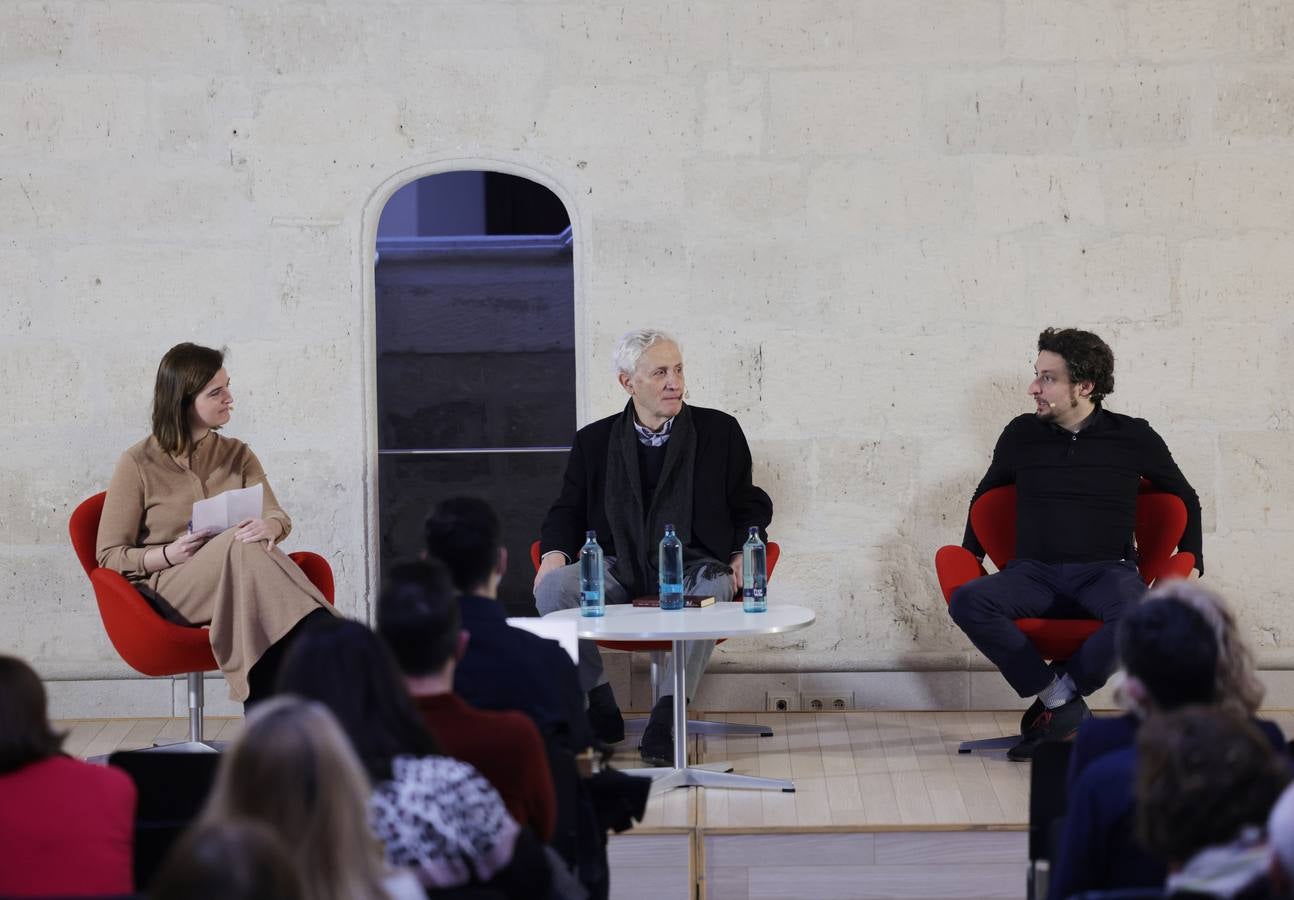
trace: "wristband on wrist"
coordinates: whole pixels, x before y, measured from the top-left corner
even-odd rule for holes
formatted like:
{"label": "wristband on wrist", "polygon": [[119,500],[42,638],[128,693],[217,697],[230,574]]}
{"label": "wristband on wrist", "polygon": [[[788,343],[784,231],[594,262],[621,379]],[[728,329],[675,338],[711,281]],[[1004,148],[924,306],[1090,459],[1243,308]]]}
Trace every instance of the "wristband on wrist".
{"label": "wristband on wrist", "polygon": [[162,545],[162,551],[164,559],[168,567],[172,567],[173,565],[169,559],[166,552],[166,545]]}

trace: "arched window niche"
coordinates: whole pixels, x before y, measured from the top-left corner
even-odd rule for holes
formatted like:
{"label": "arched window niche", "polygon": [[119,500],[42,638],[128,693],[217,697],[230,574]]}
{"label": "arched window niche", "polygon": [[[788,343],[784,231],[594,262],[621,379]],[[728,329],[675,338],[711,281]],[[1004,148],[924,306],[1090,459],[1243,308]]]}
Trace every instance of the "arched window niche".
{"label": "arched window niche", "polygon": [[576,382],[573,235],[570,215],[552,190],[528,178],[500,171],[460,170],[425,175],[402,186],[384,203],[378,220],[374,261],[378,550],[381,570],[421,553],[425,515],[438,500],[457,495],[479,496],[491,503],[501,519],[510,564],[498,597],[509,615],[534,614],[529,548],[558,489],[576,419]]}

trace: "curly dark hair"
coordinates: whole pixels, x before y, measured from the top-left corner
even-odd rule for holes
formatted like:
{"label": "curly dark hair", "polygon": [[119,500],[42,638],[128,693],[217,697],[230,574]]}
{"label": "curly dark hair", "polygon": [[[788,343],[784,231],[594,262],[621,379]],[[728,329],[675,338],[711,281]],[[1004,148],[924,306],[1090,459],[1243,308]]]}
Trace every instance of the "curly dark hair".
{"label": "curly dark hair", "polygon": [[1136,822],[1138,838],[1147,851],[1168,864],[1182,864],[1204,848],[1234,841],[1246,825],[1262,826],[1290,777],[1287,765],[1265,736],[1247,716],[1228,708],[1196,706],[1152,716],[1140,727],[1137,742],[1138,762]]}
{"label": "curly dark hair", "polygon": [[1040,333],[1038,340],[1038,352],[1047,351],[1057,354],[1065,360],[1070,381],[1076,384],[1086,381],[1093,382],[1092,401],[1098,404],[1114,390],[1114,357],[1111,349],[1100,337],[1090,332],[1071,328],[1060,329],[1048,328]]}

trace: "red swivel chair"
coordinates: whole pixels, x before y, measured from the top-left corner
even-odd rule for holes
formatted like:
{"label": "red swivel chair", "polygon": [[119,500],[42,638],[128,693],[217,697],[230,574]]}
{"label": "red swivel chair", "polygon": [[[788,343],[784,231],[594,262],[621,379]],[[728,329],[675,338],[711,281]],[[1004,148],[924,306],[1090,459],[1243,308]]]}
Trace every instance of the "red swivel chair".
{"label": "red swivel chair", "polygon": [[[1186,577],[1195,565],[1194,553],[1175,551],[1186,525],[1186,509],[1179,497],[1154,490],[1144,479],[1137,499],[1135,538],[1139,556],[1138,569],[1147,586],[1158,580]],[[1000,572],[1013,557],[1016,545],[1016,490],[1013,484],[988,490],[976,500],[970,511],[971,526],[985,552]],[[1086,639],[1102,626],[1095,619],[1060,619],[1020,618],[1014,623],[1029,639],[1043,658],[1053,661],[1064,661],[1074,654]],[[964,584],[987,573],[983,566],[968,550],[955,544],[939,548],[935,558],[937,576],[946,602],[950,602],[953,592]],[[967,753],[977,749],[1005,749],[1020,740],[1019,736],[962,742],[958,752]]]}
{"label": "red swivel chair", "polygon": [[[168,751],[207,751],[215,748],[203,742],[203,723],[204,687],[202,673],[219,668],[212,654],[207,628],[179,625],[164,619],[119,572],[99,567],[96,558],[97,533],[106,494],[102,492],[85,499],[74,511],[69,522],[69,533],[74,550],[93,587],[105,629],[114,647],[124,661],[137,671],[150,676],[187,675],[190,734],[187,741],[165,746]],[[334,582],[330,566],[322,556],[308,552],[297,552],[289,555],[331,604],[334,597]]]}
{"label": "red swivel chair", "polygon": [[[628,641],[600,640],[596,642],[600,648],[630,652],[646,652],[650,654],[650,677],[653,701],[660,697],[660,676],[665,654],[670,653],[672,646],[669,641]],[[773,736],[773,732],[770,726],[707,721],[709,720],[688,720],[688,734]],[[780,555],[780,546],[775,541],[766,544],[767,575],[770,579]],[[646,726],[647,717],[626,720],[626,733],[641,732]],[[531,561],[537,571],[541,561],[540,541],[531,544]],[[716,644],[725,642],[721,638]]]}

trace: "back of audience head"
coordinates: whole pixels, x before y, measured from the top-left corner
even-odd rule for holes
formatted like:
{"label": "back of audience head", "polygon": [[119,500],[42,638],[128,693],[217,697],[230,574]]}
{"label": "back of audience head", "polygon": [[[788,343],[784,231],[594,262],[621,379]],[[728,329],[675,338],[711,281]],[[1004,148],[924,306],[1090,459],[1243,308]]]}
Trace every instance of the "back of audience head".
{"label": "back of audience head", "polygon": [[473,497],[457,497],[444,500],[435,506],[426,520],[424,528],[426,550],[429,557],[440,559],[449,568],[455,587],[462,593],[475,592],[488,585],[493,577],[501,577],[506,566],[506,551],[503,547],[500,522],[497,515],[486,501]]}
{"label": "back of audience head", "polygon": [[1118,652],[1126,677],[1121,689],[1123,696],[1142,713],[1171,710],[1190,704],[1206,704],[1215,701],[1218,648],[1214,631],[1204,616],[1190,606],[1171,598],[1148,598],[1135,606],[1120,622],[1117,639]]}
{"label": "back of audience head", "polygon": [[1257,713],[1264,695],[1264,687],[1257,677],[1252,651],[1242,637],[1235,618],[1227,602],[1216,592],[1196,581],[1179,579],[1170,581],[1150,591],[1146,598],[1174,599],[1191,607],[1204,616],[1214,631],[1218,649],[1216,702],[1236,709],[1252,716]]}
{"label": "back of audience head", "polygon": [[248,818],[269,825],[283,841],[295,863],[307,897],[329,899],[382,897],[382,861],[380,848],[368,827],[367,806],[370,790],[368,780],[339,725],[323,705],[293,697],[275,697],[260,704],[246,719],[244,730],[224,756],[201,822],[222,823]]}
{"label": "back of audience head", "polygon": [[48,720],[46,692],[38,676],[24,661],[14,657],[0,655],[0,774],[17,770],[29,764],[61,753],[62,736],[53,731]]}
{"label": "back of audience head", "polygon": [[1223,845],[1237,839],[1247,826],[1262,826],[1289,777],[1287,764],[1248,717],[1232,709],[1217,707],[1191,707],[1151,717],[1138,732],[1137,833],[1146,850],[1175,870],[1206,847]]}
{"label": "back of audience head", "polygon": [[302,900],[305,896],[300,875],[291,855],[277,833],[267,825],[251,819],[233,819],[226,821],[202,822],[187,830],[168,854],[166,861],[154,879],[149,894],[150,900]]}
{"label": "back of audience head", "polygon": [[284,661],[277,689],[324,703],[336,718],[370,777],[377,783],[392,778],[392,762],[397,755],[422,756],[437,755],[440,751],[417,712],[390,651],[379,637],[363,624],[336,618],[306,632],[295,640]]}
{"label": "back of audience head", "polygon": [[461,615],[458,601],[447,568],[435,558],[423,561],[402,563],[392,567],[386,584],[379,597],[376,616],[378,632],[391,651],[404,675],[410,677],[438,675],[460,651]]}

